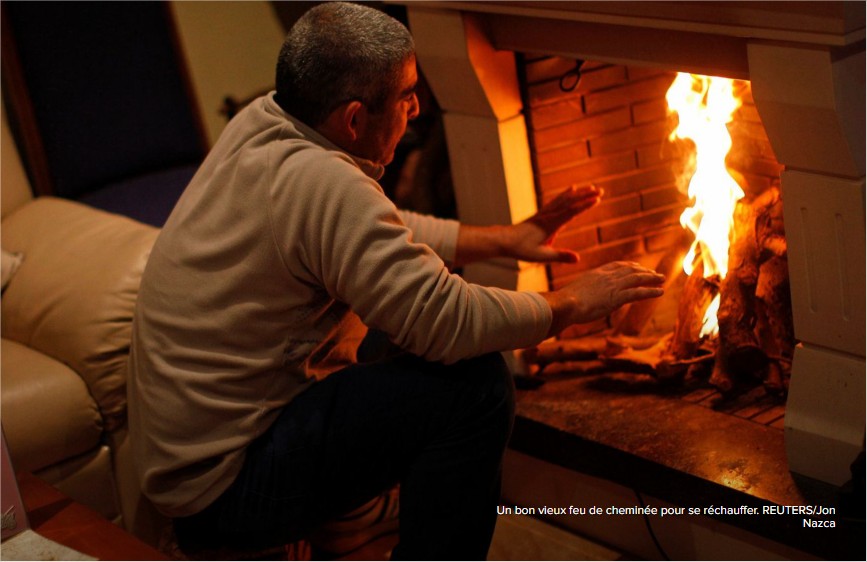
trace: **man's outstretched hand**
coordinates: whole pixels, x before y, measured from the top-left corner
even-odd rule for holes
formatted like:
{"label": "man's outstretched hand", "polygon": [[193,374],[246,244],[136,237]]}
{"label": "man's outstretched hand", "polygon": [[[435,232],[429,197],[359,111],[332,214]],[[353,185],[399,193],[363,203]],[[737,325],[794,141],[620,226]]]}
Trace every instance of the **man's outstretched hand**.
{"label": "man's outstretched hand", "polygon": [[451,266],[457,267],[475,261],[501,257],[513,258],[525,261],[545,263],[559,262],[572,263],[578,261],[578,254],[572,250],[554,247],[550,244],[559,229],[578,214],[597,204],[602,195],[602,190],[594,186],[579,187],[571,187],[546,204],[533,216],[523,222],[513,225],[479,226],[461,225],[458,236],[455,257]]}
{"label": "man's outstretched hand", "polygon": [[548,336],[554,336],[570,325],[589,322],[603,317],[624,305],[635,301],[662,296],[664,276],[633,262],[612,262],[592,270],[584,272],[575,280],[565,287],[542,295],[551,307],[554,319]]}
{"label": "man's outstretched hand", "polygon": [[546,263],[558,262],[573,263],[578,261],[578,254],[570,249],[552,247],[552,242],[559,229],[578,214],[596,205],[602,196],[602,189],[593,186],[571,187],[547,203],[532,217],[520,223],[507,228],[505,250],[508,256],[526,261]]}

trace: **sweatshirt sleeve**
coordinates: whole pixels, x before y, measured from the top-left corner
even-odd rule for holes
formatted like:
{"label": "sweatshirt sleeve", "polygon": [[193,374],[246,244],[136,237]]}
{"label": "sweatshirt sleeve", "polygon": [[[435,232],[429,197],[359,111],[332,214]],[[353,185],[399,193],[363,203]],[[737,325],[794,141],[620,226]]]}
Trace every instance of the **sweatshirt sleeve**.
{"label": "sweatshirt sleeve", "polygon": [[[304,268],[333,298],[350,306],[366,325],[384,331],[397,346],[426,359],[448,363],[494,351],[522,348],[537,344],[546,337],[552,320],[551,310],[544,298],[537,293],[508,291],[471,284],[449,272],[442,260],[428,245],[416,242],[421,236],[413,233],[376,183],[345,162],[332,160],[329,166],[306,167],[294,181],[319,184],[300,200],[293,200],[294,214],[301,223],[295,239],[283,239],[287,247],[304,248],[300,256]],[[455,226],[441,225],[443,232]],[[427,227],[434,223],[419,222]]]}
{"label": "sweatshirt sleeve", "polygon": [[445,262],[450,263],[454,261],[460,223],[456,220],[440,218],[401,209],[397,211],[403,221],[413,234],[413,241],[430,246]]}

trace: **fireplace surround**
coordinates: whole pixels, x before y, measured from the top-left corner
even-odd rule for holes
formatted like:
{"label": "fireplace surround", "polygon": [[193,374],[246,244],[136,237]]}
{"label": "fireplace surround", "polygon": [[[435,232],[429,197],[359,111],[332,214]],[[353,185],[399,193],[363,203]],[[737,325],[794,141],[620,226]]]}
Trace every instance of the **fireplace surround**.
{"label": "fireplace surround", "polygon": [[[838,487],[853,477],[849,466],[865,445],[865,202],[864,3],[855,2],[490,2],[407,2],[409,22],[416,40],[419,63],[443,111],[459,217],[467,223],[490,224],[521,221],[537,209],[537,195],[515,53],[531,53],[660,72],[684,71],[751,81],[754,103],[780,166],[795,330],[797,341],[786,408],[784,438],[790,472]],[[465,276],[471,281],[520,290],[548,290],[549,280],[545,267],[505,260],[467,266]]]}

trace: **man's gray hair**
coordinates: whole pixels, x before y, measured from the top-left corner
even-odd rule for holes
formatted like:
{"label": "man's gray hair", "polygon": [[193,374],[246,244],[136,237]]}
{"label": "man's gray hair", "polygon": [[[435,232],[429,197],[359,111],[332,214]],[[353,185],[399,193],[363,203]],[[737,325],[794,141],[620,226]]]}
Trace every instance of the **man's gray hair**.
{"label": "man's gray hair", "polygon": [[365,6],[341,2],[326,2],[307,11],[293,26],[286,37],[278,59],[276,77],[276,101],[287,112],[314,128],[321,124],[333,110],[346,101],[359,100],[375,113],[382,111],[389,93],[395,88],[401,73],[403,63],[414,54],[414,45],[411,35],[404,25],[381,11]]}

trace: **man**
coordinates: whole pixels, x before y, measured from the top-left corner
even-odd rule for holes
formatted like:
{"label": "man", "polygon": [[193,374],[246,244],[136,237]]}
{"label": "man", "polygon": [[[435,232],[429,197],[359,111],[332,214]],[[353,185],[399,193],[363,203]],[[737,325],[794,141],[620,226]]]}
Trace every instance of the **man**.
{"label": "man", "polygon": [[[376,10],[352,4],[326,3],[309,10],[289,32],[278,61],[276,93],[256,100],[230,123],[185,192],[157,240],[143,277],[136,312],[130,363],[130,428],[137,469],[146,495],[173,520],[181,545],[260,548],[292,541],[400,483],[400,542],[393,556],[412,559],[484,558],[492,536],[499,496],[499,472],[513,417],[512,381],[497,351],[532,346],[573,323],[597,319],[629,301],[661,295],[660,276],[635,264],[614,264],[589,272],[567,287],[546,294],[513,292],[470,285],[446,267],[502,255],[534,261],[569,261],[577,256],[546,244],[565,221],[598,201],[596,189],[571,190],[520,225],[484,228],[397,211],[376,182],[418,107],[414,90],[417,78],[412,39],[404,26]],[[358,341],[348,337],[359,319],[405,352],[374,361],[348,365]]]}

